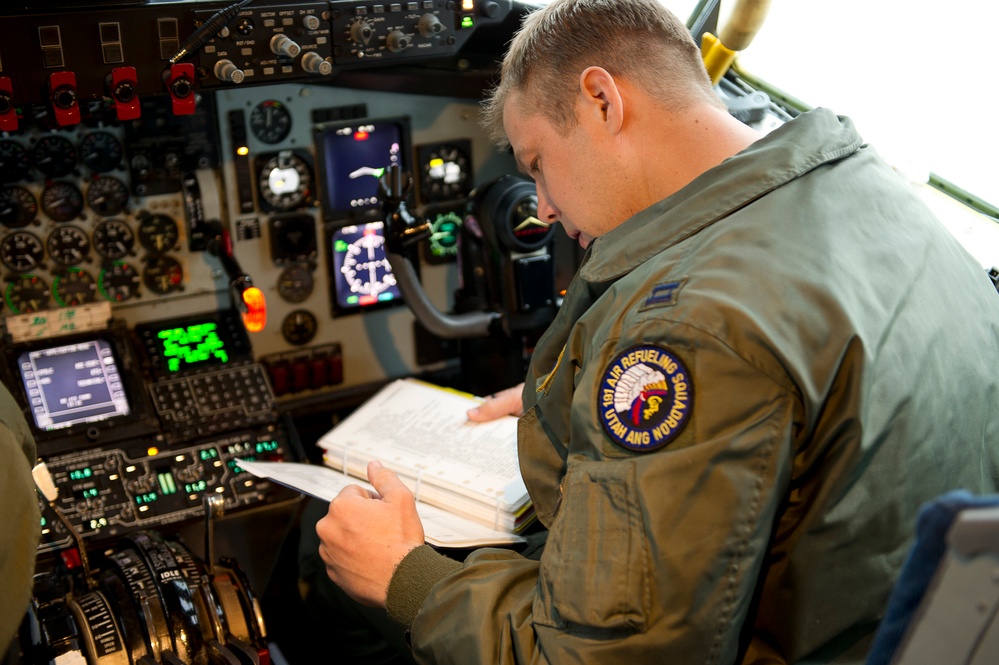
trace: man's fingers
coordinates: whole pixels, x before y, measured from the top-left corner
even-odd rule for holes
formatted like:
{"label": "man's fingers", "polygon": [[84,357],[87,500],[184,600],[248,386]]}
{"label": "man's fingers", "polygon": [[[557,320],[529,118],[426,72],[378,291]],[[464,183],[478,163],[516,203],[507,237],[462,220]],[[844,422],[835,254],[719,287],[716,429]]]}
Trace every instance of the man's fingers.
{"label": "man's fingers", "polygon": [[522,416],[522,399],[523,383],[489,396],[481,405],[467,411],[467,416],[470,421],[477,422],[489,421],[507,415]]}

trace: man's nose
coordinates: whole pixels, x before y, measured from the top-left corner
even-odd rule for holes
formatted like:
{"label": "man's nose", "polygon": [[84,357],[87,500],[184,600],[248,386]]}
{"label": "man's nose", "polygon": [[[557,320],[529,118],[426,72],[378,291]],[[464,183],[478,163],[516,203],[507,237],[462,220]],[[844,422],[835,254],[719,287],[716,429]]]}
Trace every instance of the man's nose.
{"label": "man's nose", "polygon": [[549,225],[556,223],[560,220],[561,214],[560,210],[550,202],[543,192],[539,188],[537,192],[538,204],[538,218],[542,221]]}

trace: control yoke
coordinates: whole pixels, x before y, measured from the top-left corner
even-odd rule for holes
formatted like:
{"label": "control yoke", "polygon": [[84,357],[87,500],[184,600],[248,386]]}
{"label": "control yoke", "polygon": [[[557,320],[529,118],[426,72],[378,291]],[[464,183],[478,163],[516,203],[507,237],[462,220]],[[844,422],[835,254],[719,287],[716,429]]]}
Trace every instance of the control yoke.
{"label": "control yoke", "polygon": [[431,228],[429,222],[418,222],[408,210],[404,200],[413,181],[396,163],[386,168],[379,182],[384,204],[387,256],[403,298],[420,323],[429,331],[440,338],[450,339],[486,337],[500,327],[502,315],[497,312],[470,312],[459,314],[446,314],[439,311],[431,302],[423,288],[411,259],[407,255],[407,250],[417,242],[430,238]]}

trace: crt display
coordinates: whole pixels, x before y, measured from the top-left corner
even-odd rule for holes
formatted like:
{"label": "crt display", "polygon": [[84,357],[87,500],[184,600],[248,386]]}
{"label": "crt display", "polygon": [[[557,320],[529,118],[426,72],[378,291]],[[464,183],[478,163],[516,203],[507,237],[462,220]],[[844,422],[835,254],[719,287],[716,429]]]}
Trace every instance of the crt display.
{"label": "crt display", "polygon": [[349,311],[400,300],[401,296],[385,251],[384,225],[381,221],[338,228],[331,233],[334,294],[334,309],[341,312]]}
{"label": "crt display", "polygon": [[379,180],[387,167],[397,164],[403,169],[407,168],[407,144],[405,122],[401,120],[360,122],[356,124],[330,126],[321,130],[317,139],[322,157],[322,166],[324,191],[322,197],[328,213],[334,216],[372,209],[380,205]]}
{"label": "crt display", "polygon": [[129,415],[130,407],[112,346],[106,339],[96,339],[88,341],[27,351],[20,355],[17,362],[36,427],[40,430],[52,430]]}

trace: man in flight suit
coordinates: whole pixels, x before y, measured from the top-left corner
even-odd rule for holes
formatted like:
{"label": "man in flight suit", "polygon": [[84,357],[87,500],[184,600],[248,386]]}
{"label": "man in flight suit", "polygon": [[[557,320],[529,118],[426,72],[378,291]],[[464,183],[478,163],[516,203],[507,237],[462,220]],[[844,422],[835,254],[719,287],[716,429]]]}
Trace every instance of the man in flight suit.
{"label": "man in flight suit", "polygon": [[504,59],[501,82],[486,107],[490,123],[537,186],[539,218],[562,228],[588,250],[555,321],[537,345],[523,392],[518,442],[522,473],[548,538],[540,561],[501,549],[481,549],[457,563],[426,547],[411,495],[395,475],[373,462],[368,473],[378,495],[348,487],[317,526],[328,576],[354,598],[386,610],[411,631],[413,654],[419,663],[732,663],[861,662],[909,545],[920,504],[952,488],[995,491],[999,419],[999,298],[985,272],[857,133],[850,121],[820,108],[764,136],[734,119],[718,100],[687,29],[655,0],[557,0],[528,16]]}

